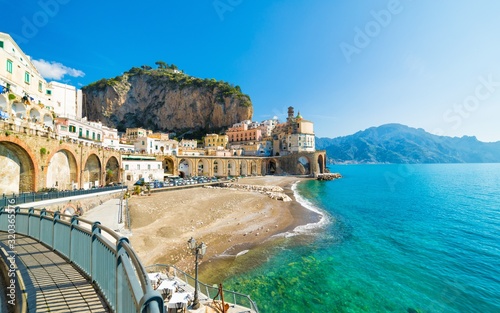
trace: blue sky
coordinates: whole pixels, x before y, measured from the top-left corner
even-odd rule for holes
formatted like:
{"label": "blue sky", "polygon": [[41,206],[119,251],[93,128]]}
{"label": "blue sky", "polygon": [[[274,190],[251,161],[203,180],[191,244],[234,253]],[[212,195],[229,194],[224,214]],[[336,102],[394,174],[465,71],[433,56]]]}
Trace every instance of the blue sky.
{"label": "blue sky", "polygon": [[11,34],[23,50],[34,59],[46,75],[60,81],[79,86],[104,78],[114,77],[133,67],[145,64],[155,67],[155,61],[161,60],[176,65],[190,75],[227,81],[241,86],[242,91],[250,95],[254,106],[254,120],[262,120],[275,115],[284,120],[288,106],[293,106],[307,119],[314,121],[316,134],[322,138],[348,135],[367,128],[388,123],[400,123],[438,134],[452,136],[474,136],[483,141],[500,141],[500,50],[500,2],[492,0],[476,1],[387,0],[383,1],[271,0],[144,1],[140,2],[56,0],[20,1],[0,0],[3,13],[0,22],[0,31]]}

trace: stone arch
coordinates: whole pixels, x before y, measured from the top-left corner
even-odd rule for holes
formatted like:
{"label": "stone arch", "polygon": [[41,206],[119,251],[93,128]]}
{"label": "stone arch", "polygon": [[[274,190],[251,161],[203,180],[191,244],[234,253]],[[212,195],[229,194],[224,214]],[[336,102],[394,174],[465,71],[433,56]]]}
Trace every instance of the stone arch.
{"label": "stone arch", "polygon": [[182,177],[191,176],[191,161],[188,159],[184,159],[184,158],[179,161],[179,176]]}
{"label": "stone arch", "polygon": [[200,159],[197,163],[197,175],[200,176],[209,176],[210,168],[210,166],[208,160],[204,159]]}
{"label": "stone arch", "polygon": [[54,120],[52,115],[53,114],[47,113],[43,115],[43,124],[48,127],[53,128],[54,124]]}
{"label": "stone arch", "polygon": [[252,160],[250,170],[251,175],[257,175],[257,164],[254,160],[253,162]]}
{"label": "stone arch", "polygon": [[241,160],[240,165],[240,175],[243,176],[247,176],[248,174],[248,161],[244,160]]}
{"label": "stone arch", "polygon": [[325,162],[324,158],[322,154],[319,154],[318,159],[318,163],[319,173],[324,173],[325,163]]}
{"label": "stone arch", "polygon": [[8,113],[10,117],[9,106],[7,96],[7,92],[4,96],[4,94],[0,94],[0,111],[3,111]]}
{"label": "stone arch", "polygon": [[118,183],[120,180],[120,166],[119,162],[117,158],[113,156],[111,156],[106,163],[105,180],[106,185],[110,185]]}
{"label": "stone arch", "polygon": [[278,167],[278,163],[276,159],[270,159],[268,162],[266,171],[268,175],[272,175],[276,174]]}
{"label": "stone arch", "polygon": [[15,116],[19,118],[23,118],[26,117],[26,113],[27,111],[26,106],[24,103],[18,102],[14,102],[12,105],[12,111]]}
{"label": "stone arch", "polygon": [[18,193],[35,191],[36,185],[36,170],[34,157],[27,148],[20,144],[7,141],[0,141],[0,193]]}
{"label": "stone arch", "polygon": [[78,168],[76,158],[69,150],[63,149],[56,152],[51,156],[47,165],[43,166],[47,168],[46,181],[46,186],[49,187],[57,188],[61,190],[71,190],[77,187],[77,178]]}
{"label": "stone arch", "polygon": [[102,184],[101,180],[101,162],[97,155],[95,154],[90,154],[85,163],[85,166],[83,172],[83,183],[86,184],[87,182],[88,187],[93,186],[98,186]]}
{"label": "stone arch", "polygon": [[311,164],[309,158],[305,156],[302,156],[298,158],[297,168],[297,172],[302,175],[309,175],[311,170]]}
{"label": "stone arch", "polygon": [[36,108],[32,108],[29,112],[29,116],[33,122],[37,122],[41,120],[41,115],[38,109]]}
{"label": "stone arch", "polygon": [[170,158],[164,158],[163,162],[162,160],[162,164],[164,171],[164,173],[173,175],[175,170],[174,161]]}
{"label": "stone arch", "polygon": [[239,175],[238,170],[240,168],[237,168],[236,163],[234,159],[229,159],[227,162],[227,176],[237,176]]}
{"label": "stone arch", "polygon": [[224,170],[224,164],[223,160],[217,159],[213,161],[213,167],[212,165],[213,175],[215,176],[219,176],[217,177],[223,176]]}

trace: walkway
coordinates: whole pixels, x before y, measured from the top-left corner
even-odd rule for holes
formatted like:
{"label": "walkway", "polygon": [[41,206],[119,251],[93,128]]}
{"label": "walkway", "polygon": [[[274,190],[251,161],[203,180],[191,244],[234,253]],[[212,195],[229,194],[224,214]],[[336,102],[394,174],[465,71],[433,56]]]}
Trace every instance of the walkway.
{"label": "walkway", "polygon": [[[17,263],[23,277],[26,287],[28,295],[28,302],[29,312],[109,312],[106,303],[90,283],[78,270],[59,255],[40,243],[33,239],[24,235],[16,234],[15,243],[15,247]],[[10,251],[11,250],[6,248],[7,237],[7,233],[0,232],[0,245]]]}

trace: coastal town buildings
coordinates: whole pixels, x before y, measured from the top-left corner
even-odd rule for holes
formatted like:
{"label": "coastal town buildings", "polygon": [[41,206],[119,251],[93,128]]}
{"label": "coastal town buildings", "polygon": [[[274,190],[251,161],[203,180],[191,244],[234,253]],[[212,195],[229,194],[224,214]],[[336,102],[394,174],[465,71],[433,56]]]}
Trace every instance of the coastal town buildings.
{"label": "coastal town buildings", "polygon": [[150,136],[139,137],[134,140],[133,143],[135,150],[142,153],[152,154],[171,155],[177,155],[179,152],[179,143],[175,140],[162,138],[161,136],[148,135]]}
{"label": "coastal town buildings", "polygon": [[148,130],[141,128],[127,128],[126,131],[125,136],[123,139],[127,142],[131,143],[135,141],[138,138],[146,137],[153,134],[153,132],[152,130]]}
{"label": "coastal town buildings", "polygon": [[252,141],[260,141],[262,138],[262,130],[259,126],[260,124],[247,120],[235,124],[227,130],[226,134],[227,134],[229,140],[229,144],[236,143]]}
{"label": "coastal town buildings", "polygon": [[38,124],[50,129],[54,129],[55,117],[63,117],[73,119],[81,118],[82,100],[82,93],[73,86],[68,85],[54,81],[48,82],[44,79],[32,62],[30,57],[23,52],[12,38],[11,36],[5,33],[0,33],[0,77],[0,111],[4,112],[4,115],[10,117],[18,122],[24,121]]}
{"label": "coastal town buildings", "polygon": [[158,133],[142,128],[130,128],[120,137],[117,130],[98,121],[89,121],[82,110],[82,93],[77,88],[57,82],[47,82],[36,68],[30,57],[23,53],[9,35],[0,32],[0,66],[0,98],[0,124],[5,131],[0,134],[0,168],[16,170],[0,172],[0,191],[13,193],[38,190],[46,187],[62,189],[89,188],[117,182],[134,182],[140,178],[162,179],[165,175],[181,175],[190,176],[204,174],[217,177],[294,173],[305,175],[324,172],[325,154],[315,152],[313,123],[305,119],[290,106],[287,121],[281,124],[276,117],[260,122],[245,120],[231,126],[225,134],[207,134],[202,140],[184,139],[179,142],[170,138],[171,134]]}
{"label": "coastal town buildings", "polygon": [[207,134],[204,138],[204,148],[218,147],[227,148],[228,143],[229,139],[228,135],[211,134]]}
{"label": "coastal town buildings", "polygon": [[313,126],[313,122],[304,119],[300,114],[300,112],[294,117],[294,107],[289,107],[287,121],[284,123],[279,124],[274,128],[272,133],[273,145],[273,152],[275,156],[284,156],[292,153],[309,152],[315,152],[315,138]]}

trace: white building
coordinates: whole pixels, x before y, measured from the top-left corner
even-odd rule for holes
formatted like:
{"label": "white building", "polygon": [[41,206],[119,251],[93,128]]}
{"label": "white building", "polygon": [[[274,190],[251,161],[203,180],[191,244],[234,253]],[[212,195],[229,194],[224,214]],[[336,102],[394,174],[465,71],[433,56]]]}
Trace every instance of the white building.
{"label": "white building", "polygon": [[107,127],[107,126],[102,125],[102,129],[103,135],[102,145],[105,147],[116,149],[120,149],[120,145],[118,133],[117,129]]}
{"label": "white building", "polygon": [[122,155],[122,165],[124,184],[130,186],[132,185],[140,179],[143,178],[147,181],[152,181],[156,180],[163,181],[164,172],[162,166],[162,161],[157,161],[155,157],[151,156],[129,155]]}
{"label": "white building", "polygon": [[84,118],[78,120],[62,117],[57,117],[55,123],[57,133],[62,136],[66,136],[70,138],[89,142],[111,148],[119,149],[119,139],[117,129],[115,129],[103,126],[101,122],[91,122]]}
{"label": "white building", "polygon": [[196,149],[197,147],[197,142],[196,140],[192,140],[182,139],[179,144],[180,149],[181,148],[188,149]]}
{"label": "white building", "polygon": [[154,138],[148,137],[142,137],[136,138],[133,143],[136,151],[151,154],[176,155],[178,154],[179,144],[176,140],[170,140],[172,139],[165,140]]}
{"label": "white building", "polygon": [[53,81],[48,84],[47,90],[49,103],[52,102],[53,110],[57,116],[70,118],[75,119],[81,118],[82,112],[82,94],[81,90],[78,90],[73,86],[68,85]]}
{"label": "white building", "polygon": [[7,112],[9,116],[23,120],[36,121],[45,124],[45,126],[53,128],[54,113],[62,117],[77,118],[81,117],[81,90],[77,91],[75,87],[56,82],[52,82],[48,83],[41,75],[31,61],[30,57],[24,53],[10,35],[0,32],[0,110]]}

